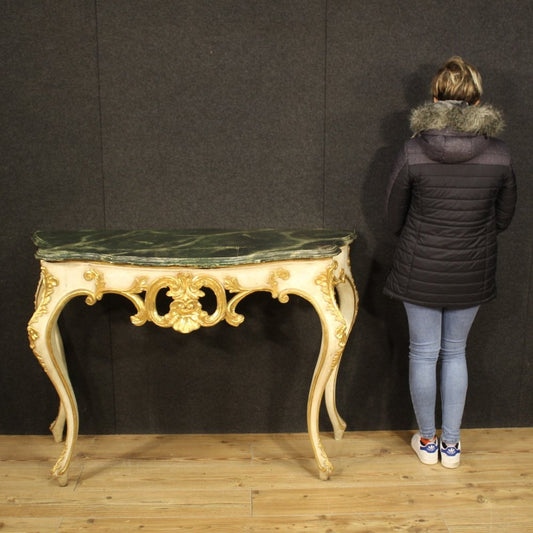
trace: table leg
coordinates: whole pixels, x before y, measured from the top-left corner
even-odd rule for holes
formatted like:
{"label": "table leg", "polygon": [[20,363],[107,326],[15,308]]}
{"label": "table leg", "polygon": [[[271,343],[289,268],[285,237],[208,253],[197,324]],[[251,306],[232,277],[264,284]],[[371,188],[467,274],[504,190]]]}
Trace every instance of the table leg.
{"label": "table leg", "polygon": [[[68,371],[66,365],[62,340],[57,323],[52,327],[51,338],[54,354],[56,354],[56,358],[57,362],[60,367],[63,374],[68,376]],[[51,424],[49,428],[53,435],[55,442],[62,442],[64,438],[64,431],[66,420],[66,413],[62,402],[60,400],[57,417]]]}
{"label": "table leg", "polygon": [[310,389],[308,403],[308,431],[321,479],[327,480],[332,472],[333,467],[322,445],[319,434],[319,414],[321,402],[327,386],[328,391],[326,398],[328,413],[332,422],[336,438],[341,438],[346,425],[338,413],[335,404],[335,387],[339,364],[355,314],[355,292],[352,291],[352,305],[348,297],[350,293],[346,290],[342,290],[345,316],[338,306],[335,295],[335,288],[339,283],[346,284],[345,279],[339,280],[336,276],[337,263],[333,262],[324,273],[316,278],[314,285],[320,287],[320,292],[309,298],[318,313],[322,327],[322,337],[321,346]]}
{"label": "table leg", "polygon": [[36,297],[35,305],[36,309],[28,324],[28,334],[31,348],[58,393],[60,404],[58,416],[52,426],[52,432],[56,441],[61,439],[66,421],[66,432],[64,448],[52,471],[61,486],[65,486],[69,482],[67,473],[70,463],[73,449],[78,433],[78,411],[75,397],[66,367],[62,341],[57,324],[57,319],[62,309],[70,298],[68,295],[61,295],[57,288],[59,284],[58,280],[43,268]]}
{"label": "table leg", "polygon": [[331,353],[328,349],[328,340],[332,336],[327,332],[328,327],[323,324],[323,337],[321,349],[310,389],[308,403],[308,431],[316,462],[318,467],[320,479],[327,480],[332,472],[333,467],[322,445],[319,432],[319,414],[321,402],[323,397],[326,384],[331,374],[331,368],[328,363],[331,359]]}
{"label": "table leg", "polygon": [[[354,324],[358,309],[358,294],[352,278],[347,275],[344,282],[337,286],[337,292],[339,303],[339,309],[348,327],[346,335],[348,337]],[[333,427],[335,439],[339,441],[342,437],[346,428],[346,424],[338,412],[336,406],[336,385],[338,373],[340,365],[340,355],[334,366],[332,373],[326,385],[325,394],[325,401],[329,417]]]}
{"label": "table leg", "polygon": [[60,400],[59,404],[58,413],[56,419],[50,424],[49,428],[53,436],[56,443],[62,442],[64,438],[64,431],[66,420],[66,414],[63,405]]}

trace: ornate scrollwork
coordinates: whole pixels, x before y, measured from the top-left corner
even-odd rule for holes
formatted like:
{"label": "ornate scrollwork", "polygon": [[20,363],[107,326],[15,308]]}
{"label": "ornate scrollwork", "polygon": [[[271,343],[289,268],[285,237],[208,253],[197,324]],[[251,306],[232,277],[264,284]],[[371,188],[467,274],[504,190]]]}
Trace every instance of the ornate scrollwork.
{"label": "ornate scrollwork", "polygon": [[334,316],[338,326],[335,331],[335,336],[337,340],[338,350],[334,353],[332,363],[332,368],[335,368],[338,364],[347,341],[348,333],[348,328],[345,320],[336,302],[335,291],[335,287],[340,284],[345,282],[345,271],[341,269],[338,277],[334,276],[338,265],[336,261],[332,262],[325,272],[316,278],[315,283],[320,286],[323,297],[326,302],[328,311]]}
{"label": "ornate scrollwork", "polygon": [[109,293],[114,293],[122,295],[132,302],[138,312],[130,317],[131,322],[135,325],[140,326],[146,323],[148,316],[143,300],[138,294],[146,291],[147,283],[147,278],[143,276],[135,278],[131,286],[125,290],[115,290],[106,287],[104,276],[101,272],[93,268],[91,268],[82,275],[86,281],[95,281],[95,287],[92,293],[87,294],[85,301],[88,305],[92,305],[101,300],[104,294]]}
{"label": "ornate scrollwork", "polygon": [[[161,327],[170,328],[186,334],[203,326],[207,327],[212,326],[225,318],[234,325],[237,321],[228,309],[225,290],[221,283],[212,277],[195,275],[183,271],[173,276],[165,276],[149,282],[147,277],[143,276],[137,277],[129,288],[124,290],[113,289],[106,286],[104,275],[96,269],[89,269],[84,274],[84,280],[95,282],[95,288],[86,298],[86,303],[92,305],[106,293],[112,293],[119,294],[129,299],[134,305],[137,312],[129,318],[134,325],[140,326],[150,321]],[[203,288],[211,289],[215,294],[217,302],[216,310],[211,314],[203,309],[200,300],[205,294]],[[171,299],[169,310],[166,314],[160,315],[157,309],[156,299],[160,291],[168,288],[167,294]],[[144,292],[144,300],[140,295]]]}
{"label": "ornate scrollwork", "polygon": [[105,284],[103,276],[100,272],[94,269],[90,269],[85,272],[83,276],[86,281],[95,281],[95,289],[93,294],[88,294],[85,301],[89,305],[94,305],[98,301],[102,299],[105,289]]}
{"label": "ornate scrollwork", "polygon": [[[137,277],[127,290],[119,290],[106,287],[104,275],[92,267],[84,273],[84,279],[95,283],[94,290],[87,295],[85,303],[92,305],[101,299],[105,293],[115,293],[125,296],[135,305],[137,313],[131,316],[131,322],[138,327],[149,321],[161,327],[170,328],[183,333],[188,333],[203,327],[210,327],[223,320],[233,326],[239,326],[245,318],[235,311],[237,304],[252,292],[267,291],[284,304],[288,301],[288,293],[279,290],[279,280],[288,280],[291,274],[285,269],[279,268],[272,271],[263,287],[243,288],[236,277],[226,277],[223,283],[212,277],[184,272],[179,272],[175,275],[158,278],[150,283],[146,277]],[[202,307],[201,298],[205,296],[204,288],[210,289],[215,294],[217,305],[215,311],[210,314]],[[166,295],[171,299],[168,312],[163,315],[159,314],[156,302],[158,294],[164,289],[168,289]],[[226,297],[226,290],[235,295],[228,303]],[[144,300],[140,295],[144,292]]]}
{"label": "ornate scrollwork", "polygon": [[226,317],[226,321],[233,326],[237,326],[244,321],[244,316],[236,312],[236,307],[240,301],[253,292],[260,291],[270,292],[273,298],[277,298],[282,303],[287,303],[289,299],[288,293],[283,291],[279,291],[278,279],[287,280],[290,278],[290,272],[283,268],[278,268],[271,273],[265,286],[261,287],[255,287],[252,289],[247,289],[243,288],[235,277],[225,277],[224,284],[226,290],[235,295],[228,303]]}
{"label": "ornate scrollwork", "polygon": [[68,450],[68,446],[65,444],[63,447],[62,451],[53,468],[51,473],[56,477],[59,477],[65,474],[69,466],[70,460],[65,464],[65,458],[67,454]]}
{"label": "ornate scrollwork", "polygon": [[28,325],[27,330],[30,348],[33,350],[35,349],[35,342],[39,337],[39,335],[35,329]]}
{"label": "ornate scrollwork", "polygon": [[59,285],[59,281],[52,275],[48,271],[45,267],[41,267],[41,272],[39,281],[34,300],[35,310],[27,326],[27,331],[30,347],[44,370],[46,373],[48,371],[41,355],[35,350],[36,346],[36,342],[39,337],[39,334],[34,326],[40,317],[46,315],[48,312],[48,305],[50,302],[54,289]]}
{"label": "ornate scrollwork", "polygon": [[[226,310],[226,299],[223,287],[217,280],[206,276],[199,276],[186,273],[179,273],[174,277],[164,277],[155,281],[147,288],[145,302],[149,319],[160,327],[170,327],[185,334],[204,326],[208,327],[214,325],[224,318]],[[214,292],[217,300],[217,308],[211,315],[203,309],[200,300],[206,294],[202,290],[205,286]],[[168,288],[167,294],[172,300],[168,313],[163,316],[159,315],[156,305],[157,294],[164,288]]]}
{"label": "ornate scrollwork", "polygon": [[144,325],[148,319],[147,311],[142,299],[139,294],[145,291],[148,285],[147,278],[143,276],[135,278],[130,288],[125,291],[121,292],[121,294],[129,299],[135,306],[137,310],[136,314],[131,316],[130,319],[133,325],[140,326]]}
{"label": "ornate scrollwork", "polygon": [[290,276],[290,272],[283,268],[278,268],[271,273],[268,280],[267,285],[271,293],[273,298],[277,298],[281,303],[288,303],[289,297],[287,293],[280,293],[279,290],[278,279],[288,280]]}
{"label": "ornate scrollwork", "polygon": [[320,460],[317,464],[320,471],[325,475],[326,479],[333,472],[334,468],[327,455],[321,442],[319,441],[316,446],[317,446],[317,450]]}
{"label": "ornate scrollwork", "polygon": [[47,314],[48,310],[48,305],[51,299],[52,294],[54,290],[59,284],[58,280],[52,275],[48,271],[45,267],[41,267],[41,274],[35,296],[35,311],[30,320],[30,325],[36,322],[40,316]]}

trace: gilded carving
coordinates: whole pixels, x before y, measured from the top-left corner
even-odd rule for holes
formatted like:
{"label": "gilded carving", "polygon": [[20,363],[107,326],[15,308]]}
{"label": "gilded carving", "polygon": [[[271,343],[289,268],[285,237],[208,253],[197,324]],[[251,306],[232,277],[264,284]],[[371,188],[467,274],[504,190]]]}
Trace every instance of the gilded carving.
{"label": "gilded carving", "polygon": [[35,356],[38,360],[45,373],[48,373],[48,370],[41,354],[36,351],[36,345],[35,341],[39,338],[39,334],[35,329],[28,325],[27,330],[29,341],[30,348],[33,352]]}
{"label": "gilded carving", "polygon": [[[179,273],[174,277],[166,277],[160,278],[151,284],[146,291],[145,303],[149,319],[161,327],[170,327],[185,334],[205,326],[212,326],[224,318],[226,307],[226,299],[224,289],[217,280],[204,276],[198,276],[187,273]],[[204,286],[214,291],[217,301],[217,308],[211,316],[202,307],[200,300],[206,294],[201,290]],[[172,300],[168,313],[163,316],[159,315],[156,306],[156,295],[164,288],[168,288],[167,294]]]}
{"label": "gilded carving", "polygon": [[345,282],[345,271],[341,269],[338,279],[334,274],[338,266],[336,261],[332,261],[332,264],[327,268],[326,272],[320,275],[316,278],[315,283],[320,286],[322,294],[327,305],[327,310],[334,316],[337,323],[339,324],[335,331],[335,337],[337,341],[338,350],[333,354],[332,369],[338,365],[347,341],[348,329],[344,318],[336,302],[335,293],[335,287],[339,284]]}
{"label": "gilded carving", "polygon": [[27,330],[29,341],[30,349],[34,350],[35,348],[35,342],[39,337],[39,335],[35,329],[28,325]]}
{"label": "gilded carving", "polygon": [[33,349],[33,352],[39,363],[43,369],[46,374],[48,374],[48,369],[45,363],[44,362],[42,355]]}
{"label": "gilded carving", "polygon": [[143,301],[139,294],[147,290],[147,278],[143,276],[135,278],[130,288],[119,293],[128,298],[134,305],[136,307],[137,313],[129,318],[133,325],[140,326],[145,324],[148,319],[148,315]]}
{"label": "gilded carving", "polygon": [[35,296],[34,305],[35,303],[35,311],[30,319],[27,327],[27,331],[30,347],[44,370],[47,374],[48,371],[42,356],[35,350],[36,346],[36,342],[39,337],[39,333],[34,327],[40,317],[46,315],[48,312],[48,304],[49,304],[54,290],[59,284],[58,280],[52,275],[48,271],[43,265],[41,268],[41,274]]}
{"label": "gilded carving", "polygon": [[29,323],[30,325],[36,322],[40,316],[46,315],[48,312],[48,305],[55,287],[59,285],[58,280],[52,275],[48,271],[45,267],[41,267],[41,274],[37,289],[35,296],[35,311],[31,318]]}
{"label": "gilded carving", "polygon": [[124,292],[126,292],[132,294],[138,294],[146,290],[147,284],[147,278],[144,276],[137,276],[132,283],[131,287]]}
{"label": "gilded carving", "polygon": [[287,280],[290,278],[290,272],[283,268],[278,268],[271,272],[264,287],[255,287],[252,289],[247,289],[243,288],[235,277],[225,277],[224,284],[226,290],[235,295],[228,303],[226,316],[226,320],[230,325],[237,326],[244,321],[244,316],[235,311],[236,307],[245,297],[254,292],[259,291],[271,292],[273,298],[277,298],[282,303],[288,303],[289,297],[287,293],[279,291],[278,279]]}
{"label": "gilded carving", "polygon": [[[134,325],[141,326],[149,320],[161,327],[171,327],[176,331],[188,333],[204,326],[211,326],[226,318],[228,322],[237,325],[239,320],[227,307],[225,291],[221,283],[212,277],[195,275],[188,273],[179,273],[174,276],[161,277],[150,283],[145,276],[136,277],[130,287],[125,290],[107,288],[103,274],[95,269],[89,269],[84,274],[84,280],[96,282],[94,292],[86,296],[86,303],[92,305],[101,299],[105,293],[117,293],[127,298],[135,305],[137,312],[129,318]],[[211,315],[203,309],[200,300],[206,294],[201,288],[209,288],[214,292],[217,302],[217,309]],[[169,310],[165,315],[161,316],[157,310],[156,299],[160,291],[168,288],[167,294],[171,299]],[[144,300],[139,294],[145,292]]]}
{"label": "gilded carving", "polygon": [[130,317],[131,322],[138,327],[145,324],[148,318],[143,299],[138,295],[146,290],[147,282],[147,278],[143,276],[136,277],[133,282],[130,288],[123,290],[116,290],[107,288],[103,273],[93,268],[85,272],[83,276],[86,281],[95,281],[95,288],[92,294],[88,294],[85,300],[88,305],[93,305],[98,301],[100,301],[105,293],[114,293],[122,295],[131,301],[138,312]]}
{"label": "gilded carving", "polygon": [[[137,278],[128,291],[115,291],[130,298],[137,307],[138,313],[131,317],[133,325],[143,325],[148,319],[161,327],[170,327],[185,334],[203,327],[212,326],[224,319],[231,325],[239,326],[245,318],[234,310],[236,305],[249,294],[258,290],[264,290],[270,292],[274,298],[278,298],[280,302],[284,303],[288,301],[288,295],[280,292],[278,280],[288,280],[291,274],[285,269],[279,268],[271,272],[264,287],[260,288],[244,289],[235,277],[227,277],[222,284],[214,278],[181,272],[173,276],[162,277],[148,284],[145,278]],[[205,296],[204,288],[211,289],[215,295],[217,303],[217,309],[211,314],[202,309],[201,298]],[[168,288],[166,295],[171,299],[168,312],[162,316],[157,312],[156,299],[160,291]],[[87,273],[90,278],[96,280],[97,286],[94,298],[98,298],[104,290],[103,276],[94,271]],[[236,295],[227,303],[225,289]],[[144,302],[134,293],[146,292]]]}
{"label": "gilded carving", "polygon": [[287,303],[289,298],[288,294],[284,293],[280,294],[279,291],[278,279],[288,280],[290,276],[290,272],[283,268],[279,268],[274,270],[269,277],[267,284],[269,288],[273,298],[278,298],[281,303]]}
{"label": "gilded carving", "polygon": [[317,463],[319,470],[328,476],[332,473],[334,469],[332,463],[330,462],[321,442],[319,440],[316,444],[318,455],[320,459]]}
{"label": "gilded carving", "polygon": [[88,294],[85,301],[89,305],[94,305],[98,301],[102,299],[104,293],[105,287],[105,283],[103,275],[98,271],[94,269],[90,269],[85,272],[83,276],[86,281],[95,281],[95,289],[93,294]]}
{"label": "gilded carving", "polygon": [[67,470],[69,466],[70,460],[65,465],[65,460],[68,450],[68,446],[65,444],[59,457],[56,463],[52,469],[52,475],[58,477],[64,475]]}

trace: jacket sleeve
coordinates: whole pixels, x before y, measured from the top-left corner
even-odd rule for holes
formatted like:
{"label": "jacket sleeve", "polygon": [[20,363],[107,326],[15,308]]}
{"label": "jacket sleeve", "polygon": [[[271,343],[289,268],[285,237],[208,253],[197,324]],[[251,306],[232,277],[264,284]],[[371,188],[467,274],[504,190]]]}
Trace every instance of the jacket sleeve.
{"label": "jacket sleeve", "polygon": [[505,177],[502,185],[498,192],[495,208],[496,218],[496,228],[498,232],[505,230],[510,224],[514,214],[517,196],[516,180],[512,165],[509,166],[509,171]]}
{"label": "jacket sleeve", "polygon": [[402,230],[410,204],[411,198],[411,186],[408,169],[408,165],[406,153],[407,146],[406,143],[398,156],[390,176],[386,194],[385,211],[385,217],[389,227],[394,234],[398,236]]}

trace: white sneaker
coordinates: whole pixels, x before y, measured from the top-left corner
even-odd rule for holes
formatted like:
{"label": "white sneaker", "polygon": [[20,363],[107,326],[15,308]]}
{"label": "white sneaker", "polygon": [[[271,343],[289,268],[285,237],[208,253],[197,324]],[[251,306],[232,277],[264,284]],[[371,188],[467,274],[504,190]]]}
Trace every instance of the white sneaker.
{"label": "white sneaker", "polygon": [[447,446],[442,442],[440,443],[440,447],[441,461],[443,467],[450,468],[456,468],[460,465],[461,443],[460,441],[454,446],[451,445]]}
{"label": "white sneaker", "polygon": [[425,445],[421,441],[421,436],[418,432],[413,435],[411,442],[411,446],[417,455],[420,461],[424,464],[435,464],[438,462],[438,458],[439,442],[436,436],[433,441]]}

